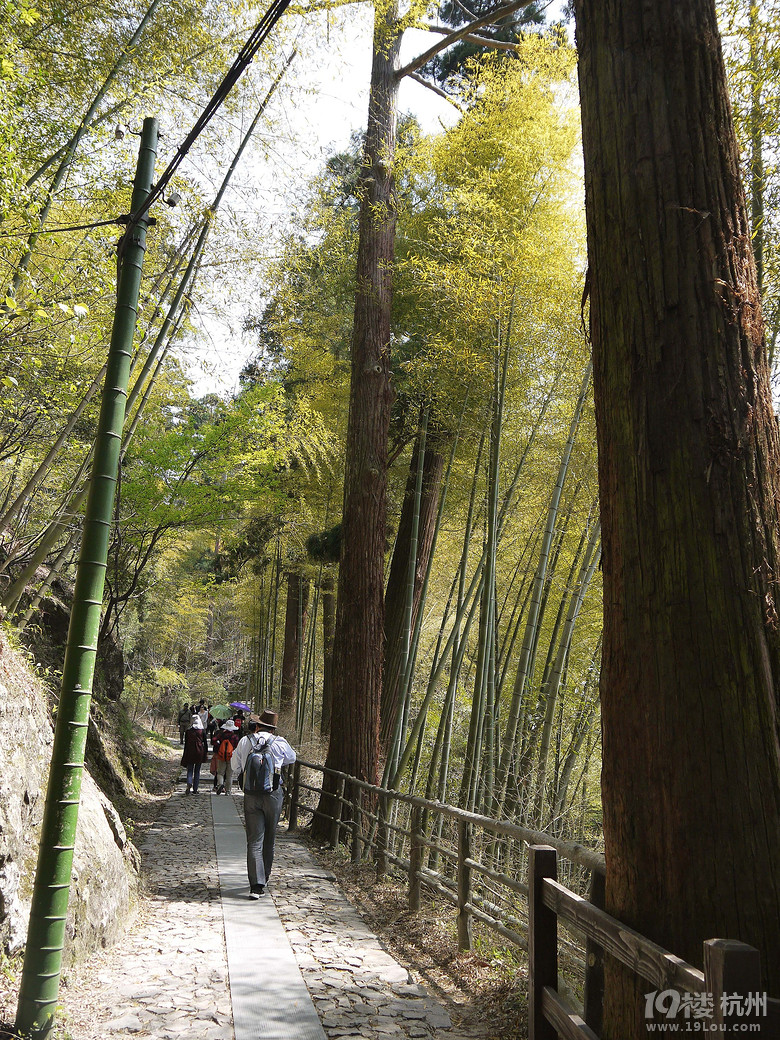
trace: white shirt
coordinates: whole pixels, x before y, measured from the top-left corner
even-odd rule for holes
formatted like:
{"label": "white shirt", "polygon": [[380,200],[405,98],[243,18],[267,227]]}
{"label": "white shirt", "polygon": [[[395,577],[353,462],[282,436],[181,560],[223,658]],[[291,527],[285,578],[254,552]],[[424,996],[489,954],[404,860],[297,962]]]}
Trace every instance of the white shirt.
{"label": "white shirt", "polygon": [[261,743],[270,740],[270,749],[274,764],[275,771],[280,771],[282,766],[294,763],[296,759],[296,753],[286,739],[277,734],[270,734],[265,731],[257,731],[256,733],[245,736],[240,740],[231,759],[233,766],[234,773],[243,771],[250,752]]}

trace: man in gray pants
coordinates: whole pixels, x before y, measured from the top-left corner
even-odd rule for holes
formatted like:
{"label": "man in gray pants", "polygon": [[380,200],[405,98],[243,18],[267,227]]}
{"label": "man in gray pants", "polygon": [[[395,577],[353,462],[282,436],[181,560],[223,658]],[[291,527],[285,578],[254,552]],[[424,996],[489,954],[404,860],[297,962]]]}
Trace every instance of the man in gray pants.
{"label": "man in gray pants", "polygon": [[274,790],[267,793],[244,791],[244,813],[247,838],[247,866],[251,899],[259,899],[264,893],[273,862],[276,830],[281,812],[284,793],[281,778],[281,768],[296,761],[296,753],[287,741],[276,733],[278,715],[267,708],[258,716],[251,714],[248,723],[249,734],[239,741],[232,759],[234,772],[244,773],[247,760],[251,752],[257,747],[268,741],[274,767]]}

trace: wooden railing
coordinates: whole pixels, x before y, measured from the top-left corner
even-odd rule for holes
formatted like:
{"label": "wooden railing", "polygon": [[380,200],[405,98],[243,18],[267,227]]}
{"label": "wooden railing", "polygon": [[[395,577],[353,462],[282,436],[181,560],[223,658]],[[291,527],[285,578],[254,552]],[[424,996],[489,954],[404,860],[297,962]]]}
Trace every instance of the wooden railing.
{"label": "wooden railing", "polygon": [[[371,785],[340,772],[299,760],[294,766],[289,805],[289,828],[295,830],[302,812],[326,819],[332,848],[339,845],[345,832],[349,837],[352,859],[356,862],[372,854],[379,876],[393,868],[407,877],[409,908],[419,910],[422,888],[451,905],[456,913],[459,949],[472,949],[472,925],[475,919],[524,951],[528,949],[528,913],[527,848],[532,844],[554,845],[561,858],[561,870],[569,887],[585,895],[603,891],[604,856],[591,848],[512,823],[469,812],[453,806]],[[585,1005],[594,987],[588,982],[587,947],[563,941],[562,958],[570,984],[562,983],[568,998],[578,1003],[577,991],[585,993]],[[326,772],[334,780],[336,813],[324,816],[316,806],[321,784],[310,782],[313,774],[319,781]]]}
{"label": "wooden railing", "polygon": [[[298,759],[289,792],[289,829],[295,832],[302,811],[328,820],[331,847],[339,847],[344,830],[349,834],[352,860],[357,863],[371,851],[380,877],[392,866],[406,875],[410,910],[419,910],[422,886],[456,908],[459,949],[468,950],[472,944],[472,921],[476,919],[529,954],[529,1040],[597,1040],[602,1018],[605,953],[619,960],[661,993],[667,990],[708,995],[718,1036],[729,1035],[730,1021],[721,1002],[722,994],[759,994],[760,968],[757,951],[742,943],[713,939],[704,944],[704,973],[604,912],[604,858],[596,850],[502,820],[497,820],[437,802],[371,785],[346,774]],[[307,798],[320,796],[320,786],[301,778],[304,770],[334,778],[336,813],[324,816]],[[758,1009],[753,1035],[780,1040],[780,1001],[767,998],[765,1014]],[[571,934],[584,936],[584,943],[565,940],[558,933],[559,919]],[[740,1036],[754,1019],[739,1015]]]}
{"label": "wooden railing", "polygon": [[[714,938],[704,943],[703,972],[684,961],[558,883],[557,851],[548,845],[536,845],[529,849],[529,1040],[598,1040],[597,1030],[601,1029],[601,1001],[593,1001],[585,1022],[558,991],[558,920],[586,936],[599,961],[605,952],[650,984],[656,993],[675,990],[688,994],[703,994],[707,999],[698,1006],[700,1031],[722,1036],[750,1034],[766,1040],[780,1039],[780,1002],[761,993],[760,951],[744,943]],[[681,1013],[667,1023],[684,1031],[689,1021]],[[654,1021],[655,1004],[652,999],[646,1009],[648,1023]]]}

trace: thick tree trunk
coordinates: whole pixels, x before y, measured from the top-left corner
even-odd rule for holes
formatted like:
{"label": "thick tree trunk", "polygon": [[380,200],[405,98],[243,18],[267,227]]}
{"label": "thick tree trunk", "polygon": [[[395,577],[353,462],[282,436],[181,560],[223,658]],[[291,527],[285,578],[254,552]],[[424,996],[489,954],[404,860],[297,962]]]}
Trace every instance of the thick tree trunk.
{"label": "thick tree trunk", "polygon": [[287,593],[280,695],[280,712],[291,712],[295,710],[297,698],[301,644],[301,634],[305,629],[310,587],[308,579],[303,579],[297,571],[289,571],[287,575]]}
{"label": "thick tree trunk", "polygon": [[[415,443],[409,470],[396,540],[385,595],[385,644],[384,677],[381,704],[380,734],[383,747],[387,747],[393,733],[400,704],[402,647],[401,642],[405,635],[404,615],[410,546],[412,536],[416,481],[419,462],[419,439]],[[414,595],[412,607],[411,627],[413,631],[420,607],[421,594],[433,542],[444,463],[441,437],[428,430],[423,461],[423,477],[414,578]]]}
{"label": "thick tree trunk", "polygon": [[333,647],[335,624],[336,599],[334,587],[334,580],[332,574],[324,574],[322,581],[322,598],[323,612],[322,616],[323,634],[323,669],[322,708],[320,729],[321,737],[330,735],[333,697]]}
{"label": "thick tree trunk", "polygon": [[[333,664],[333,705],[330,742],[326,765],[371,782],[377,781],[379,745],[379,719],[384,641],[384,562],[386,531],[386,490],[387,446],[392,395],[390,375],[390,327],[395,230],[396,221],[392,165],[395,151],[398,82],[395,78],[401,35],[394,3],[375,13],[374,44],[369,111],[362,172],[357,269],[357,284],[352,345],[350,405],[347,435],[341,554]],[[326,784],[320,806],[322,812],[332,811],[334,799]],[[328,827],[319,816],[315,829]]]}
{"label": "thick tree trunk", "polygon": [[749,33],[750,45],[748,66],[750,83],[750,109],[749,113],[750,147],[749,167],[750,173],[751,232],[758,290],[761,294],[763,285],[765,228],[764,199],[766,187],[766,174],[764,162],[764,107],[762,95],[762,81],[759,36],[759,4],[751,1],[749,12]]}
{"label": "thick tree trunk", "polygon": [[[602,672],[603,792],[608,911],[680,956],[701,966],[703,939],[735,938],[759,947],[768,990],[780,996],[780,750],[777,719],[780,643],[776,602],[780,446],[770,394],[757,286],[713,1],[575,0],[580,62],[603,554],[605,624]],[[648,988],[610,966],[604,1036],[618,1040],[646,1036],[640,993]]]}

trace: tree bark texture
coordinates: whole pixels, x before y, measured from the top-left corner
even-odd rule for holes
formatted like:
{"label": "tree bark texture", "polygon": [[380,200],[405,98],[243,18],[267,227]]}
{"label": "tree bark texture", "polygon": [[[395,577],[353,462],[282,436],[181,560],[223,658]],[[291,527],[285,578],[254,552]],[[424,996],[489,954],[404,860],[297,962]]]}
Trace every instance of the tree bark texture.
{"label": "tree bark texture", "polygon": [[287,576],[287,591],[284,632],[284,641],[280,693],[280,711],[285,712],[295,711],[298,686],[300,651],[299,637],[305,630],[310,588],[309,579],[303,579],[297,571],[288,571]]}
{"label": "tree bark texture", "polygon": [[[419,441],[416,441],[411,458],[397,535],[385,595],[385,657],[380,719],[380,735],[382,744],[385,748],[393,736],[401,695],[401,662],[403,658],[404,612],[415,499],[415,491],[419,461]],[[413,632],[419,610],[421,595],[433,543],[441,484],[445,461],[442,452],[442,438],[429,429],[423,459],[423,478],[415,568],[411,628]]]}
{"label": "tree bark texture", "polygon": [[[608,911],[699,967],[703,940],[716,937],[742,940],[760,948],[765,985],[780,997],[780,752],[777,715],[780,650],[777,613],[779,446],[770,393],[758,292],[713,0],[576,0],[584,142],[592,335],[603,543],[604,639],[602,669],[603,789]],[[647,987],[610,963],[604,1033],[613,1040],[647,1036],[639,996]]]}
{"label": "tree bark texture", "polygon": [[335,623],[336,598],[333,575],[327,574],[323,576],[321,587],[322,596],[323,656],[323,671],[322,708],[320,730],[322,737],[330,734],[333,696],[333,647]]}
{"label": "tree bark texture", "polygon": [[[333,695],[330,742],[326,765],[374,783],[378,779],[379,721],[384,640],[384,562],[386,535],[387,448],[392,397],[390,373],[390,326],[396,217],[392,166],[395,152],[398,85],[395,76],[400,46],[400,32],[394,3],[376,9],[369,111],[362,168],[355,307],[352,345],[350,403],[347,433],[341,552],[333,658]],[[324,813],[333,807],[333,792],[325,785],[319,808]]]}

